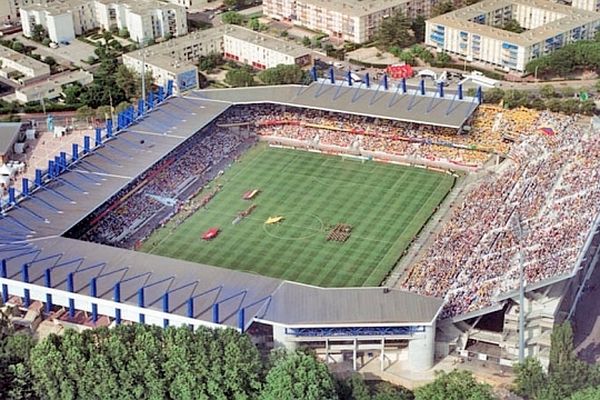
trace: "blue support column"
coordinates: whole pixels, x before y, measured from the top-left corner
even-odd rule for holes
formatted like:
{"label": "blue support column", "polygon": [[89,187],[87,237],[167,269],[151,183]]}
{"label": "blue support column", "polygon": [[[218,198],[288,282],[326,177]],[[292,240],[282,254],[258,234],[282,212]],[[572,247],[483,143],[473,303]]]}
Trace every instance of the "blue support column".
{"label": "blue support column", "polygon": [[24,263],[21,270],[22,280],[25,283],[29,283],[29,265],[26,263]]}
{"label": "blue support column", "polygon": [[2,259],[0,263],[0,277],[5,278],[7,278],[7,266],[6,259]]}
{"label": "blue support column", "polygon": [[51,279],[51,269],[49,268],[48,267],[45,271],[44,276],[45,286],[49,288],[53,287],[52,286]]}
{"label": "blue support column", "polygon": [[29,180],[26,178],[22,178],[22,193],[24,197],[28,197],[29,195]]}
{"label": "blue support column", "polygon": [[169,313],[169,292],[166,292],[163,296],[163,312],[168,313]]}
{"label": "blue support column", "polygon": [[10,205],[16,204],[16,200],[15,189],[14,187],[9,187],[8,193],[9,197],[8,201]]}
{"label": "blue support column", "polygon": [[27,309],[31,304],[30,291],[29,289],[24,289],[24,305]]}
{"label": "blue support column", "polygon": [[482,88],[480,85],[477,90],[477,95],[476,95],[478,103],[481,104],[482,104],[483,100],[483,95]]}
{"label": "blue support column", "polygon": [[77,161],[79,158],[79,150],[78,145],[77,143],[73,143],[72,146],[72,159],[73,161]]}
{"label": "blue support column", "polygon": [[97,298],[97,279],[98,278],[94,277],[90,279],[90,296],[95,298],[96,296]]}
{"label": "blue support column", "polygon": [[111,138],[113,135],[113,123],[112,119],[107,119],[106,122],[106,126],[107,138]]}
{"label": "blue support column", "polygon": [[159,86],[158,89],[158,102],[161,103],[164,101],[165,97],[164,88],[161,86]]}
{"label": "blue support column", "polygon": [[335,84],[335,77],[334,68],[332,67],[330,67],[329,72],[329,79],[331,84]]}
{"label": "blue support column", "polygon": [[63,169],[66,169],[67,167],[68,162],[67,160],[67,156],[66,152],[62,152],[61,150],[60,154],[60,158]]}
{"label": "blue support column", "polygon": [[426,93],[425,84],[425,80],[423,79],[422,78],[419,84],[420,92],[420,94],[424,96]]}
{"label": "blue support column", "polygon": [[117,308],[116,310],[115,308],[115,320],[116,324],[121,324],[121,309]]}
{"label": "blue support column", "polygon": [[8,285],[4,284],[2,284],[2,297],[3,303],[4,303],[8,302],[9,298],[8,287]]}
{"label": "blue support column", "polygon": [[91,150],[90,141],[90,137],[86,135],[85,137],[84,135],[84,145],[83,154],[89,154]]}
{"label": "blue support column", "polygon": [[72,294],[74,291],[74,274],[73,272],[69,272],[67,276],[67,291],[71,292]]}
{"label": "blue support column", "polygon": [[312,81],[316,81],[318,80],[317,69],[315,65],[313,65],[311,69],[311,77]]}
{"label": "blue support column", "polygon": [[149,110],[152,110],[154,107],[154,94],[151,90],[148,95],[148,106]]}
{"label": "blue support column", "polygon": [[139,323],[141,324],[145,324],[145,314],[139,314]]}
{"label": "blue support column", "polygon": [[370,88],[370,77],[368,71],[365,75],[365,79],[366,87],[369,88]]}
{"label": "blue support column", "polygon": [[144,115],[144,101],[141,97],[138,101],[138,107],[137,111],[138,117],[140,117]]}
{"label": "blue support column", "polygon": [[238,327],[242,333],[245,329],[245,310],[244,308],[240,308],[238,312]]}
{"label": "blue support column", "polygon": [[440,98],[444,98],[444,87],[443,82],[439,82],[438,85],[439,90],[439,94]]}
{"label": "blue support column", "polygon": [[187,317],[192,318],[194,318],[194,298],[189,298],[187,302]]}
{"label": "blue support column", "polygon": [[171,80],[170,79],[167,83],[167,97],[169,97],[173,95],[173,81]]}
{"label": "blue support column", "polygon": [[462,83],[460,84],[458,84],[458,98],[459,100],[463,100],[463,87]]}
{"label": "blue support column", "polygon": [[46,299],[45,310],[47,314],[48,314],[52,311],[53,305],[52,295],[49,293],[46,294]]}
{"label": "blue support column", "polygon": [[351,71],[349,69],[347,72],[347,82],[349,86],[352,86],[353,84],[353,80],[351,75]]}
{"label": "blue support column", "polygon": [[407,93],[407,89],[406,78],[402,78],[401,83],[401,85],[402,93],[405,94]]}
{"label": "blue support column", "polygon": [[138,307],[143,308],[145,307],[145,296],[144,289],[143,287],[138,290]]}
{"label": "blue support column", "polygon": [[95,146],[101,146],[102,144],[102,135],[101,128],[96,128],[95,131]]}
{"label": "blue support column", "polygon": [[62,166],[60,156],[55,156],[54,161],[55,172],[55,176],[59,176],[62,172]]}
{"label": "blue support column", "polygon": [[114,287],[114,295],[113,293],[114,301],[117,302],[121,303],[121,293],[120,289],[121,287],[120,282],[117,282]]}
{"label": "blue support column", "polygon": [[96,303],[92,303],[91,306],[92,318],[92,322],[96,323],[98,318],[98,314],[97,305]]}
{"label": "blue support column", "polygon": [[167,318],[163,319],[163,328],[165,328],[166,329],[169,325],[169,319],[165,319]]}
{"label": "blue support column", "polygon": [[55,178],[54,177],[54,161],[52,160],[48,160],[48,177],[51,179]]}
{"label": "blue support column", "polygon": [[219,324],[219,303],[214,303],[212,309],[212,322]]}
{"label": "blue support column", "polygon": [[34,182],[36,186],[37,187],[38,187],[42,186],[43,182],[42,181],[42,170],[38,169],[36,169],[35,172],[35,178]]}
{"label": "blue support column", "polygon": [[75,303],[73,298],[69,298],[68,300],[69,304],[69,314],[70,318],[74,318],[75,314]]}
{"label": "blue support column", "polygon": [[387,91],[389,88],[388,78],[387,74],[384,73],[383,78],[383,85],[385,90]]}

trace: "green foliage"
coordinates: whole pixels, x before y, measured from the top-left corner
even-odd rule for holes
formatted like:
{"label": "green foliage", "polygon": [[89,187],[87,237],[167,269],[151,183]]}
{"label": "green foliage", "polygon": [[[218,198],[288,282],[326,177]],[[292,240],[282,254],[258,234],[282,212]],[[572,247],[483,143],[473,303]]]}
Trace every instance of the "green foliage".
{"label": "green foliage", "polygon": [[526,396],[535,400],[546,389],[547,383],[547,377],[540,362],[533,358],[528,357],[522,364],[518,364],[515,368],[515,380],[514,382],[515,386],[514,391],[521,396]]}
{"label": "green foliage", "polygon": [[526,66],[526,71],[530,73],[534,73],[537,67],[539,74],[547,74],[561,76],[565,76],[577,69],[586,69],[596,71],[600,71],[600,41],[578,41],[566,45],[550,54],[530,61]]}
{"label": "green foliage", "polygon": [[20,42],[16,40],[15,39],[12,43],[12,47],[11,45],[12,50],[22,53],[26,52],[25,51],[25,46]]}
{"label": "green foliage", "polygon": [[456,9],[453,3],[449,1],[446,1],[435,4],[432,8],[431,15],[433,17],[448,13],[449,12],[453,11]]}
{"label": "green foliage", "polygon": [[483,101],[486,103],[497,104],[503,99],[504,95],[505,94],[503,90],[499,88],[494,88],[483,91]]}
{"label": "green foliage", "polygon": [[268,85],[295,84],[305,82],[307,78],[307,73],[299,66],[295,64],[283,65],[285,64],[280,64],[275,67],[264,70],[259,75],[259,79],[264,83]]}
{"label": "green foliage", "polygon": [[519,23],[517,20],[513,19],[509,19],[502,27],[502,29],[507,31],[512,32],[519,34],[524,32],[525,30]]}
{"label": "green foliage", "polygon": [[302,40],[302,44],[307,47],[310,47],[312,43],[310,38],[308,36],[304,36]]}
{"label": "green foliage", "polygon": [[598,387],[591,387],[574,393],[569,399],[570,400],[596,400],[600,399],[600,386],[596,386]]}
{"label": "green foliage", "polygon": [[413,400],[414,396],[412,392],[405,388],[398,386],[393,385],[387,382],[380,382],[375,386],[374,393],[371,399],[374,400]]}
{"label": "green foliage", "polygon": [[62,337],[52,336],[37,345],[31,353],[32,369],[36,391],[50,399],[76,398],[81,399],[195,399],[200,398],[220,400],[255,398],[259,395],[261,362],[258,352],[248,337],[230,329],[209,330],[203,327],[194,332],[187,328],[161,328],[143,325],[117,326],[110,330],[102,328],[79,333],[69,330]]}
{"label": "green foliage", "polygon": [[227,7],[230,10],[238,9],[242,7],[244,4],[244,0],[223,0],[223,5]]}
{"label": "green foliage", "polygon": [[326,365],[316,360],[314,356],[300,352],[295,352],[277,360],[267,375],[265,385],[261,395],[261,400],[295,400],[299,399],[310,400],[334,400],[338,398],[334,388],[334,383]]}
{"label": "green foliage", "polygon": [[[121,90],[127,99],[140,98],[141,96],[142,78],[140,74],[130,69],[124,65],[119,65],[116,70],[115,81],[116,86]],[[145,82],[145,96],[150,91],[153,80],[152,71],[146,71]]]}
{"label": "green foliage", "polygon": [[243,16],[240,14],[234,11],[227,11],[221,15],[221,19],[223,23],[228,24],[230,24],[241,25],[243,21]]}
{"label": "green foliage", "polygon": [[248,28],[253,30],[255,31],[259,31],[261,27],[261,25],[258,19],[259,18],[251,18],[248,22],[247,27],[248,25]]}
{"label": "green foliage", "polygon": [[244,69],[234,69],[227,71],[225,79],[226,83],[234,87],[242,87],[253,86],[255,83],[253,74]]}
{"label": "green foliage", "polygon": [[87,105],[83,105],[76,110],[76,115],[79,120],[86,121],[95,117],[95,110],[89,106]]}
{"label": "green foliage", "polygon": [[425,19],[422,15],[419,15],[412,21],[411,25],[411,29],[413,32],[415,41],[419,43],[421,43],[425,41],[425,36],[426,28]]}
{"label": "green foliage", "polygon": [[470,372],[455,370],[449,373],[442,372],[436,377],[435,381],[419,388],[415,390],[415,400],[495,400],[496,398],[493,394],[491,386],[476,381]]}
{"label": "green foliage", "polygon": [[509,108],[514,108],[524,106],[526,106],[528,101],[528,96],[526,92],[510,89],[506,91],[505,90],[503,98],[504,103],[504,107]]}
{"label": "green foliage", "polygon": [[412,43],[414,43],[414,39],[410,32],[411,25],[410,21],[400,10],[390,17],[382,21],[378,31],[376,35],[376,39],[379,46],[383,48],[397,47],[402,48],[408,46]]}
{"label": "green foliage", "polygon": [[212,70],[218,66],[224,64],[224,60],[222,55],[217,52],[212,52],[207,55],[200,57],[198,66],[200,70],[204,71],[208,71]]}
{"label": "green foliage", "polygon": [[452,61],[451,57],[445,52],[439,52],[435,57],[435,64],[438,64],[443,65]]}
{"label": "green foliage", "polygon": [[556,91],[553,85],[547,84],[541,87],[539,93],[540,91],[540,94],[543,98],[548,99],[556,97],[557,95]]}
{"label": "green foliage", "polygon": [[48,47],[50,45],[51,41],[49,38],[44,38],[42,41],[42,43],[43,45]]}
{"label": "green foliage", "polygon": [[118,32],[118,36],[122,38],[126,39],[130,37],[130,33],[126,27],[122,27]]}
{"label": "green foliage", "polygon": [[37,42],[42,42],[48,35],[45,28],[40,24],[35,24],[32,29],[31,38],[33,40]]}
{"label": "green foliage", "polygon": [[52,67],[53,66],[57,65],[57,61],[52,57],[50,56],[46,56],[44,59],[44,63]]}

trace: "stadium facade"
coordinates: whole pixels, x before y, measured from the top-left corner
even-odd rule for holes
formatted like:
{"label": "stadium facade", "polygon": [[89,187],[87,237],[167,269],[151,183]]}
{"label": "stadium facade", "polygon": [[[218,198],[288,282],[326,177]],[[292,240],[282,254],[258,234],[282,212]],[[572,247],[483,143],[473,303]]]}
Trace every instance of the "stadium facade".
{"label": "stadium facade", "polygon": [[[56,306],[64,307],[72,318],[78,310],[87,312],[92,327],[101,316],[107,316],[113,324],[129,321],[159,325],[229,327],[250,333],[257,342],[292,348],[300,345],[313,347],[328,361],[351,360],[356,369],[360,359],[378,357],[382,370],[392,359],[387,354],[405,355],[406,367],[419,372],[432,368],[436,354],[441,357],[453,350],[462,352],[468,340],[495,341],[511,355],[511,339],[474,328],[487,315],[503,312],[505,329],[510,329],[518,297],[515,293],[507,293],[492,306],[474,313],[439,321],[444,299],[383,287],[359,288],[323,288],[91,243],[63,237],[66,232],[133,181],[137,177],[233,105],[261,102],[366,115],[384,119],[393,118],[453,128],[459,131],[479,105],[480,99],[444,94],[443,88],[431,93],[399,87],[397,91],[362,84],[334,83],[322,79],[310,85],[197,92],[188,96],[172,97],[173,84],[120,114],[115,124],[109,121],[105,129],[97,129],[93,137],[85,136],[82,148],[74,144],[71,154],[61,153],[48,162],[48,170],[36,172],[34,183],[23,179],[20,189],[11,188],[0,219],[0,284],[3,301],[14,301],[15,296],[27,308],[34,300],[44,303],[48,313]],[[597,223],[573,273],[527,287],[528,329],[530,336],[529,353],[543,355],[546,334],[556,321],[567,317],[581,293],[582,283],[597,258]],[[536,332],[542,332],[541,339],[534,343]]]}

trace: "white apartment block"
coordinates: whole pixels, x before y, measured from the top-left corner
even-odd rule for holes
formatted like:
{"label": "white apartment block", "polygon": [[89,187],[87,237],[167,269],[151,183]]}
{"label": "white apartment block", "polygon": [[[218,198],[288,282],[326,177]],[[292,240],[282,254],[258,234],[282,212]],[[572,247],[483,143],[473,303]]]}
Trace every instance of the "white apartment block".
{"label": "white apartment block", "polygon": [[0,22],[15,22],[19,20],[20,14],[20,8],[24,6],[39,4],[45,4],[54,0],[0,0]]}
{"label": "white apartment block", "polygon": [[[534,59],[547,54],[569,43],[579,40],[592,39],[600,27],[600,14],[550,2],[545,0],[485,0],[479,3],[430,19],[426,21],[426,44],[430,46],[465,60],[484,64],[507,71],[523,72],[528,62]],[[514,19],[526,30],[519,34],[500,29],[509,19]]]}
{"label": "white apartment block", "polygon": [[45,27],[51,40],[58,43],[72,41],[75,37],[95,28],[101,28],[107,30],[114,28],[120,29],[125,28],[129,31],[132,39],[137,41],[184,35],[187,31],[187,22],[185,8],[177,5],[151,0],[58,0],[45,4],[39,4],[21,7],[21,22],[25,36],[31,36],[34,24],[40,24]]}
{"label": "white apartment block", "polygon": [[93,74],[87,71],[81,70],[74,71],[69,71],[59,74],[53,75],[47,78],[23,87],[19,88],[15,91],[15,96],[18,101],[24,103],[32,101],[37,101],[42,98],[49,99],[59,98],[63,91],[63,86],[77,82],[84,86],[93,82]]}
{"label": "white apartment block", "polygon": [[25,84],[48,77],[51,72],[50,67],[46,64],[25,55],[3,46],[0,46],[0,76],[4,78],[13,80],[21,84]]}
{"label": "white apartment block", "polygon": [[590,11],[600,12],[600,0],[572,0],[571,6],[576,8],[585,10]]}
{"label": "white apartment block", "polygon": [[411,19],[419,15],[429,16],[434,0],[372,0],[368,1],[360,0],[263,0],[263,13],[268,17],[326,33],[331,37],[356,43],[364,43],[373,39],[382,21],[400,10]]}
{"label": "white apartment block", "polygon": [[222,54],[227,59],[250,65],[257,69],[264,69],[274,67],[280,64],[293,64],[304,65],[310,63],[310,51],[303,47],[290,42],[278,39],[241,27],[233,25],[226,25],[220,27],[194,32],[186,36],[170,40],[141,50],[137,50],[123,55],[123,64],[141,74],[143,64],[147,71],[151,71],[155,83],[159,85],[165,85],[168,80],[174,80],[174,91],[178,93],[198,87],[197,76],[198,71],[195,65],[201,57],[215,52]]}

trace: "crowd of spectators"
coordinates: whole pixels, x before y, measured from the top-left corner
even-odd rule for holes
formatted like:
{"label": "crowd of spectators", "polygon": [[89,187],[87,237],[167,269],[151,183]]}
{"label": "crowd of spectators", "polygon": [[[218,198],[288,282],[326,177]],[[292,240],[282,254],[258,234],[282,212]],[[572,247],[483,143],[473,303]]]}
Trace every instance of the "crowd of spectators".
{"label": "crowd of spectators", "polygon": [[[510,150],[512,161],[503,166],[497,174],[488,177],[469,193],[437,235],[425,256],[412,267],[403,284],[404,288],[421,294],[444,297],[448,300],[442,315],[448,317],[476,310],[492,304],[495,295],[517,289],[519,276],[518,250],[523,250],[525,279],[528,284],[571,273],[600,209],[600,138],[581,126],[571,117],[542,113],[535,124],[522,131],[521,141]],[[512,221],[514,215],[520,216],[522,229],[520,239]],[[540,131],[540,127],[552,127],[554,134],[549,135]]]}
{"label": "crowd of spectators", "polygon": [[491,154],[506,155],[515,139],[514,132],[519,132],[532,126],[539,117],[539,112],[527,109],[502,110],[498,107],[483,105],[476,111],[470,123],[468,134],[457,134],[456,130],[396,121],[381,120],[369,117],[343,114],[318,110],[311,110],[275,105],[252,105],[235,108],[219,120],[223,124],[248,124],[254,126],[258,135],[276,138],[283,138],[298,141],[302,146],[315,147],[322,145],[374,152],[431,160],[449,161],[479,166],[489,159]]}
{"label": "crowd of spectators", "polygon": [[212,126],[191,138],[183,145],[177,148],[169,155],[138,178],[135,183],[131,185],[92,221],[90,229],[83,235],[83,239],[117,246],[135,232],[138,227],[151,218],[164,207],[170,205],[178,209],[183,205],[178,196],[192,182],[199,178],[213,165],[218,163],[235,151],[244,139],[240,136],[226,130]]}

